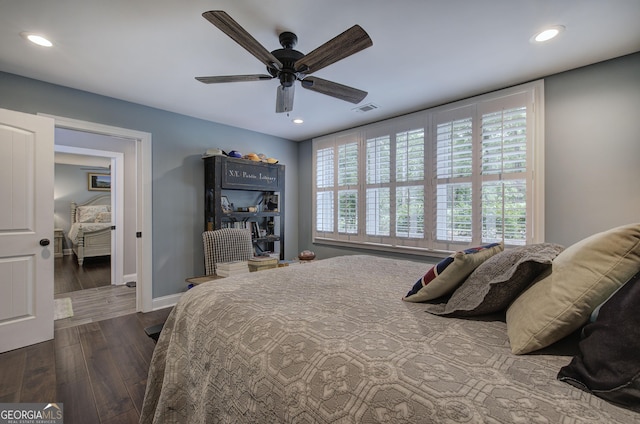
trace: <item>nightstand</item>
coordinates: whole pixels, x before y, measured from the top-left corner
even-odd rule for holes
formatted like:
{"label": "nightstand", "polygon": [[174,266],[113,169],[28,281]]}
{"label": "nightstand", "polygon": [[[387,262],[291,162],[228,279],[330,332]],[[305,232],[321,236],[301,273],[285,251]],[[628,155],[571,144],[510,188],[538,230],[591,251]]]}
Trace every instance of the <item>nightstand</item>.
{"label": "nightstand", "polygon": [[54,229],[54,258],[58,258],[63,256],[63,242],[64,234],[62,229]]}

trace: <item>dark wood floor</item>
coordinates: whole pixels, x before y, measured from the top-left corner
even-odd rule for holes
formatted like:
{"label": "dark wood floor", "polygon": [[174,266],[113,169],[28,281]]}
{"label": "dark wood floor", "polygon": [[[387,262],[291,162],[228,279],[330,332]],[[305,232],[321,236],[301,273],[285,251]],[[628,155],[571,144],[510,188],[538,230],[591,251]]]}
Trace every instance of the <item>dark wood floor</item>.
{"label": "dark wood floor", "polygon": [[60,258],[55,258],[54,263],[54,294],[73,292],[81,290],[107,286],[111,284],[111,275],[110,256],[97,257],[93,258],[86,258],[82,267],[77,264],[77,260],[75,255],[66,255]]}
{"label": "dark wood floor", "polygon": [[145,328],[165,321],[171,308],[145,314],[136,313],[96,322],[68,328],[56,329],[54,340],[0,354],[0,403],[15,402],[63,402],[65,424],[81,423],[124,424],[138,422],[144,394],[148,369],[155,344],[144,332]]}

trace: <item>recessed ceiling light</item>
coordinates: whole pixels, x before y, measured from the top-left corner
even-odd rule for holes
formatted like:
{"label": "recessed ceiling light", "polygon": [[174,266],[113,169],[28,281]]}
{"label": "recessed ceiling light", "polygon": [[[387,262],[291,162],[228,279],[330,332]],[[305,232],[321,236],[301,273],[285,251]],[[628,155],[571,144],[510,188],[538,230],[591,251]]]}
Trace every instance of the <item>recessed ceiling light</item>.
{"label": "recessed ceiling light", "polygon": [[296,118],[291,121],[295,124],[301,124],[305,121],[304,120],[300,118]]}
{"label": "recessed ceiling light", "polygon": [[53,46],[53,43],[43,36],[42,35],[26,32],[22,32],[20,35],[26,39],[37,45],[45,47],[49,47]]}
{"label": "recessed ceiling light", "polygon": [[547,28],[540,32],[534,35],[531,40],[534,42],[540,43],[548,41],[554,38],[559,35],[566,27],[559,25]]}

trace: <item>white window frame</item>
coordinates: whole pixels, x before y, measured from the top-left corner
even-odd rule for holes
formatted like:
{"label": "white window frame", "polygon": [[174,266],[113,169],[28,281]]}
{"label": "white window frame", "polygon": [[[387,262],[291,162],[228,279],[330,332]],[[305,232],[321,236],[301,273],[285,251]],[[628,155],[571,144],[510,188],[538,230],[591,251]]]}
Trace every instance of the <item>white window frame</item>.
{"label": "white window frame", "polygon": [[[478,188],[483,182],[494,178],[484,177],[478,173],[481,150],[481,117],[485,113],[511,107],[526,106],[526,141],[527,149],[526,170],[523,174],[526,184],[526,244],[540,243],[544,241],[544,81],[540,80],[399,117],[313,139],[312,178],[312,243],[345,246],[362,249],[381,250],[431,256],[445,256],[455,251],[482,244],[481,230],[481,197]],[[387,136],[392,137],[392,150],[395,150],[395,134],[424,127],[424,161],[425,171],[424,180],[420,182],[424,188],[425,225],[423,238],[395,237],[395,193],[397,187],[408,184],[396,182],[395,152],[391,157],[391,184],[382,184],[391,188],[390,236],[366,236],[366,194],[368,186],[366,179],[366,148],[368,139]],[[435,192],[437,183],[435,161],[437,124],[445,118],[455,118],[465,116],[472,112],[473,124],[473,175],[467,179],[473,185],[473,229],[471,242],[437,241],[435,228],[436,223]],[[358,234],[345,234],[337,232],[338,218],[336,209],[338,170],[334,163],[334,186],[327,191],[333,191],[334,206],[333,231],[319,232],[316,228],[317,206],[316,201],[318,192],[328,189],[319,189],[316,184],[317,166],[317,152],[321,149],[332,148],[337,162],[337,147],[345,143],[358,143],[358,184],[348,188],[358,190]]]}

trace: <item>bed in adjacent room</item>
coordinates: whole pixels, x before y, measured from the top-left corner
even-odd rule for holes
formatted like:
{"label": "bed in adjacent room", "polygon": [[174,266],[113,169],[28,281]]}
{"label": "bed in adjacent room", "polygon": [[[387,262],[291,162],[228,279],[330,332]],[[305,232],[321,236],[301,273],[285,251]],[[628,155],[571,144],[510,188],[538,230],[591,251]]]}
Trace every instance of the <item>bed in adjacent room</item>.
{"label": "bed in adjacent room", "polygon": [[[339,257],[219,279],[187,291],[167,319],[154,351],[140,423],[330,423],[481,423],[550,422],[630,423],[640,421],[640,414],[558,380],[558,372],[569,365],[579,346],[573,345],[566,353],[567,335],[583,325],[583,317],[541,341],[541,332],[523,341],[512,335],[513,328],[526,333],[515,301],[535,286],[549,284],[550,275],[568,273],[580,247],[563,249],[551,244],[534,249],[502,250],[502,245],[456,254],[446,267],[432,272],[428,263],[360,255]],[[616,262],[625,272],[591,283],[608,287],[588,302],[604,302],[621,280],[640,271],[640,223],[612,242],[624,250],[625,260]],[[430,283],[449,283],[455,270],[458,281],[445,297],[434,298],[426,303],[404,301]],[[611,252],[609,246],[597,239],[586,246]],[[486,257],[470,266],[464,261],[480,253]],[[479,282],[492,280],[488,291],[478,291]],[[584,316],[583,297],[573,306]],[[523,283],[525,272],[536,284]],[[507,290],[515,279],[520,288]],[[537,321],[534,313],[526,321]]]}
{"label": "bed in adjacent room", "polygon": [[76,256],[79,266],[82,266],[85,258],[111,255],[111,204],[110,195],[99,195],[81,204],[71,203],[71,226],[68,235],[68,237],[72,244],[72,249]]}

